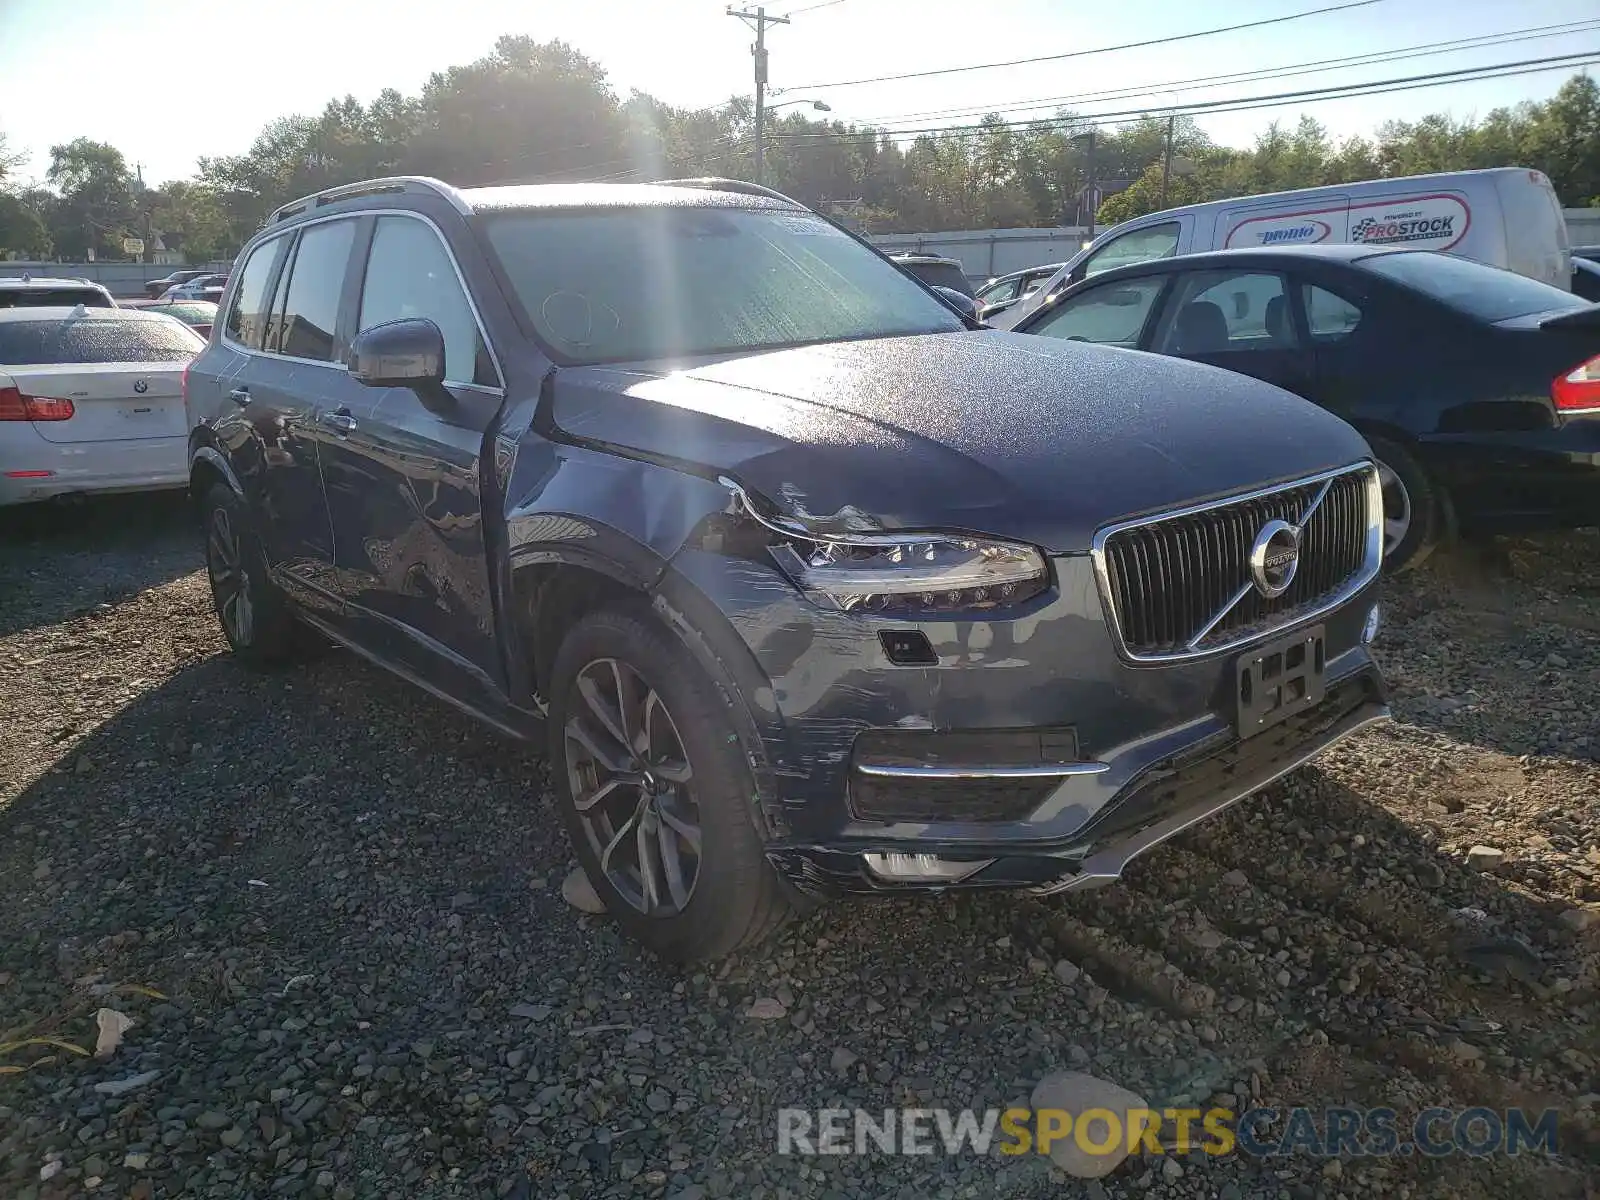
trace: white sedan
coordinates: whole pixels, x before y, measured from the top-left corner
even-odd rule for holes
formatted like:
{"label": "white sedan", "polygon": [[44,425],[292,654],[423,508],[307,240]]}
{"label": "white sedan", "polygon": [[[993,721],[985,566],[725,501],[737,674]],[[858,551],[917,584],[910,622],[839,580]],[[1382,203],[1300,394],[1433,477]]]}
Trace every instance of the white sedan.
{"label": "white sedan", "polygon": [[182,377],[190,362],[206,343],[174,317],[131,310],[76,307],[0,309],[0,506],[78,493],[122,492],[187,486],[187,424]]}
{"label": "white sedan", "polygon": [[228,277],[225,273],[199,276],[168,288],[159,299],[163,301],[173,301],[207,299],[215,298],[213,294],[225,287]]}

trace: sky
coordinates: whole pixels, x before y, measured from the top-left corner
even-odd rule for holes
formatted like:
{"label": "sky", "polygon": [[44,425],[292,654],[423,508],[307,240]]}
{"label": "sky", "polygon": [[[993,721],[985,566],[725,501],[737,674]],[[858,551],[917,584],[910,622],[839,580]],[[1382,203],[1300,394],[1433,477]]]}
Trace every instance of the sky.
{"label": "sky", "polygon": [[[618,95],[643,90],[670,104],[696,109],[751,92],[750,29],[725,13],[725,0],[433,0],[279,0],[249,7],[215,0],[122,0],[111,6],[44,0],[0,0],[0,132],[31,159],[17,172],[23,179],[43,177],[51,145],[84,136],[116,145],[151,185],[194,174],[197,156],[243,153],[264,124],[284,114],[316,114],[330,99],[350,94],[366,102],[387,86],[414,95],[432,72],[484,56],[504,32],[565,41],[604,66]],[[770,0],[768,12],[792,14],[792,23],[769,29],[770,83],[782,99],[822,100],[838,119],[923,125],[974,118],[917,115],[1132,88],[1132,97],[1079,102],[1073,108],[1088,114],[1253,96],[1590,51],[1600,62],[1600,10],[1593,0],[1460,0],[1448,4],[1389,0],[1251,30],[1051,62],[860,86],[843,84],[870,77],[1085,50],[1324,8],[1340,0],[1237,0],[1225,6],[1146,0],[1086,5],[1050,0]],[[1199,126],[1219,143],[1245,146],[1271,122],[1312,114],[1337,136],[1370,135],[1381,122],[1443,111],[1465,117],[1524,100],[1545,100],[1578,66],[1543,73],[1318,103],[1300,100],[1251,111],[1198,117]],[[1174,90],[1199,79],[1582,21],[1592,22],[1586,31],[1267,80],[1226,81]],[[1049,114],[1051,107],[1007,116]]]}

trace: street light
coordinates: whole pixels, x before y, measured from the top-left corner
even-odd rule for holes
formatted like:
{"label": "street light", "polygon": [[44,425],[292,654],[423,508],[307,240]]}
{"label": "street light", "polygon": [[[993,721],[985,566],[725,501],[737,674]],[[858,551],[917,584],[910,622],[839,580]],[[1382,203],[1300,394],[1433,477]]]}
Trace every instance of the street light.
{"label": "street light", "polygon": [[817,112],[831,112],[831,106],[820,100],[796,99],[766,106],[766,111],[771,112],[788,105],[797,104],[808,104]]}
{"label": "street light", "polygon": [[831,112],[831,107],[823,101],[804,98],[784,101],[770,105],[765,103],[763,91],[758,85],[754,115],[755,169],[755,183],[762,183],[765,153],[765,123],[767,114],[788,105],[809,104],[813,110],[821,112]]}

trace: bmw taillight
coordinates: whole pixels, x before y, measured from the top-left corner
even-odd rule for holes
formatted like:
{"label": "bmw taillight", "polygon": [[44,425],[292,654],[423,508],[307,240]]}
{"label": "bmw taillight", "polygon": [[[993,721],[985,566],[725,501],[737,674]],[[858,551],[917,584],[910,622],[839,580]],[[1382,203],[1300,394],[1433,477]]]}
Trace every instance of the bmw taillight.
{"label": "bmw taillight", "polygon": [[70,419],[75,412],[72,400],[29,396],[24,394],[16,386],[0,387],[0,421],[60,421]]}
{"label": "bmw taillight", "polygon": [[1600,412],[1600,356],[1596,356],[1555,379],[1551,387],[1552,398],[1558,412],[1568,414],[1590,412]]}

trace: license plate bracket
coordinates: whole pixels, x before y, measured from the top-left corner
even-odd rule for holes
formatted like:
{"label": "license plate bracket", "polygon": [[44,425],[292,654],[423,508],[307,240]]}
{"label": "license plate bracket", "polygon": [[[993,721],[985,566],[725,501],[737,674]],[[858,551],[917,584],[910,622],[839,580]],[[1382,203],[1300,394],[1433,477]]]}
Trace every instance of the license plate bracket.
{"label": "license plate bracket", "polygon": [[1325,694],[1326,646],[1324,627],[1318,624],[1251,649],[1237,659],[1234,692],[1236,730],[1241,737],[1247,737],[1321,701]]}

